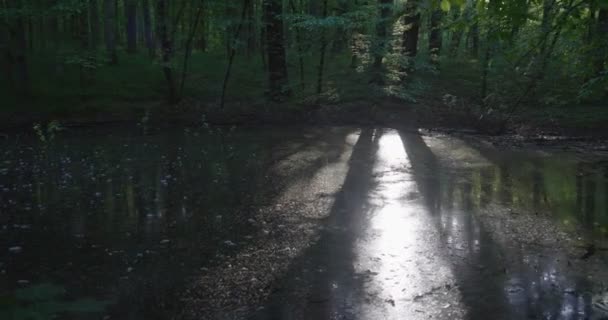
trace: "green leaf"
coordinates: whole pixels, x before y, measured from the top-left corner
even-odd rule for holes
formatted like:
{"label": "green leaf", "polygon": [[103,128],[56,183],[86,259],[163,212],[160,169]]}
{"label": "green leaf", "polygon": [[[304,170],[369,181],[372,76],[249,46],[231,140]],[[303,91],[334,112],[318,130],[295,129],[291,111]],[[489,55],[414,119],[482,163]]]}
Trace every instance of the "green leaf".
{"label": "green leaf", "polygon": [[441,3],[441,9],[446,12],[450,11],[451,7],[451,4],[449,0],[442,0]]}

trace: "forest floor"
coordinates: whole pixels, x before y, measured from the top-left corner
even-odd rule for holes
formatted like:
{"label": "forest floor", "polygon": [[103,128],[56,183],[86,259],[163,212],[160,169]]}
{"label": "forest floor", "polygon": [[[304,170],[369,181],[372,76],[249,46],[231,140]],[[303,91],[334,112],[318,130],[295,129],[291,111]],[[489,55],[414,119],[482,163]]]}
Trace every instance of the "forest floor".
{"label": "forest floor", "polygon": [[[600,138],[608,137],[608,109],[600,102],[575,105],[568,102],[577,94],[575,85],[559,80],[552,81],[550,87],[542,88],[544,104],[522,104],[514,114],[508,115],[503,110],[509,94],[495,87],[484,113],[480,111],[478,93],[479,89],[477,63],[473,60],[442,64],[440,73],[436,70],[421,70],[405,84],[387,70],[387,82],[381,86],[370,83],[366,68],[352,68],[350,58],[337,56],[328,67],[325,82],[324,94],[320,97],[315,94],[315,87],[308,84],[316,77],[314,73],[299,75],[296,70],[291,70],[294,95],[282,103],[270,104],[264,99],[265,81],[259,62],[242,59],[233,67],[240,72],[235,74],[228,88],[226,106],[220,110],[218,98],[222,85],[213,79],[223,79],[224,67],[220,62],[222,58],[212,54],[195,54],[192,59],[192,69],[183,92],[184,98],[178,105],[168,105],[165,101],[164,82],[156,64],[149,62],[145,56],[121,56],[121,65],[100,67],[85,86],[79,83],[78,73],[67,65],[61,72],[49,69],[49,60],[33,61],[40,74],[33,74],[31,99],[20,101],[9,91],[2,93],[5,97],[0,113],[0,132],[27,130],[37,124],[44,125],[56,120],[65,127],[125,122],[145,126],[190,125],[310,124],[317,125],[370,125],[390,127],[408,126],[428,129],[459,130],[490,134],[512,134],[535,138],[542,136],[558,136]],[[490,84],[499,84],[508,80],[498,77],[490,80]],[[305,63],[314,64],[315,57]]]}
{"label": "forest floor", "polygon": [[84,105],[74,110],[67,109],[44,112],[1,112],[0,132],[20,131],[32,127],[36,124],[44,125],[52,121],[58,121],[63,127],[76,127],[98,125],[113,123],[130,123],[142,126],[152,126],[163,127],[171,125],[201,126],[208,125],[270,125],[301,124],[324,125],[351,125],[397,127],[405,126],[444,131],[458,131],[494,135],[515,135],[529,138],[555,140],[550,137],[567,137],[581,139],[602,139],[608,137],[608,127],[604,126],[608,118],[608,113],[603,106],[591,106],[567,108],[545,108],[520,112],[508,117],[497,113],[489,117],[481,117],[463,108],[446,106],[440,99],[425,99],[417,103],[406,102],[395,98],[382,98],[345,102],[318,104],[297,103],[293,104],[256,104],[249,106],[242,104],[229,105],[223,110],[216,107],[208,107],[194,100],[185,100],[175,107],[159,101],[145,103],[117,102],[110,108],[103,108],[94,104]]}

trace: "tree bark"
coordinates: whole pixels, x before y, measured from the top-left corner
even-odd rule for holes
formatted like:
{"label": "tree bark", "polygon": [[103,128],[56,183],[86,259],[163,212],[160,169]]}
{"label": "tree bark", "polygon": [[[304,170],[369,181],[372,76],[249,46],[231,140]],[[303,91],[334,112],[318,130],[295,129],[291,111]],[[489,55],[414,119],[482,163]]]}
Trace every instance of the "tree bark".
{"label": "tree bark", "polygon": [[281,98],[290,94],[288,87],[288,76],[286,60],[286,53],[284,39],[284,33],[282,17],[283,11],[282,0],[263,0],[263,15],[265,27],[265,38],[267,53],[267,63],[269,82],[269,95],[272,100],[281,100]]}
{"label": "tree bark", "polygon": [[155,54],[155,48],[154,39],[152,33],[151,10],[149,0],[142,0],[142,5],[141,9],[142,11],[143,25],[144,41],[149,54],[152,58]]}
{"label": "tree bark", "polygon": [[178,100],[176,85],[173,70],[171,63],[171,59],[173,51],[173,45],[170,36],[168,10],[169,12],[168,4],[168,0],[158,0],[157,5],[157,14],[158,34],[160,45],[162,65],[162,68],[168,88],[168,99],[170,103],[176,103]]}
{"label": "tree bark", "polygon": [[131,54],[136,53],[137,49],[137,5],[136,0],[126,0],[125,2],[126,20],[127,18],[126,28],[127,48],[127,52]]}
{"label": "tree bark", "polygon": [[115,31],[116,21],[116,11],[115,0],[104,0],[104,37],[106,50],[108,54],[109,63],[112,65],[118,64],[118,58],[116,50],[116,35]]}

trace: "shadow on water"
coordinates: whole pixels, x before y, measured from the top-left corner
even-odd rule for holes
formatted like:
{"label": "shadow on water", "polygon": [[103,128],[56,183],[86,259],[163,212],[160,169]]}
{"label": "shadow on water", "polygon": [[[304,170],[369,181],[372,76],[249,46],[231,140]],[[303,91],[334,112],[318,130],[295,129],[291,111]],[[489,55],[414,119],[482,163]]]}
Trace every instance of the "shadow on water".
{"label": "shadow on water", "polygon": [[[450,176],[445,186],[442,182],[445,178],[438,160],[432,151],[426,144],[421,135],[413,133],[399,133],[412,168],[412,173],[428,211],[433,217],[444,251],[438,254],[444,255],[450,264],[457,282],[467,314],[466,319],[487,319],[489,314],[496,315],[495,320],[508,312],[502,286],[500,249],[493,241],[472,213],[472,187],[469,181],[458,182],[458,177]],[[460,207],[453,207],[454,203],[453,195],[454,189],[460,189]],[[447,191],[448,205],[442,209],[441,204],[442,195]],[[453,256],[452,252],[459,252]]]}
{"label": "shadow on water", "polygon": [[[104,312],[120,318],[137,319],[168,319],[177,305],[186,278],[200,273],[200,268],[215,264],[222,255],[236,254],[240,248],[223,245],[226,239],[239,245],[253,229],[247,221],[259,206],[274,202],[279,190],[300,179],[305,179],[325,165],[339,160],[345,137],[353,130],[345,128],[322,130],[308,129],[219,131],[215,132],[181,131],[145,135],[120,128],[111,128],[106,132],[68,132],[48,145],[40,145],[39,141],[25,139],[14,145],[2,144],[0,150],[4,157],[0,168],[0,243],[5,244],[0,250],[0,298],[11,295],[19,288],[40,283],[52,283],[65,289],[69,298],[94,297],[101,301],[114,301]],[[309,153],[306,159],[297,162],[297,167],[286,172],[274,172],[274,166],[291,155],[303,150]]]}
{"label": "shadow on water", "polygon": [[[604,218],[606,192],[605,167],[597,163],[568,162],[560,158],[541,158],[528,155],[519,155],[480,148],[472,148],[490,162],[480,166],[469,166],[462,162],[457,168],[444,167],[421,136],[402,132],[401,136],[413,170],[413,174],[431,215],[437,215],[437,196],[442,195],[444,205],[438,215],[437,225],[455,276],[459,283],[459,289],[468,312],[467,319],[486,319],[489,313],[500,319],[544,318],[553,319],[585,319],[592,315],[591,300],[593,285],[587,278],[587,267],[581,262],[568,260],[580,258],[566,254],[571,249],[558,246],[560,228],[571,229],[578,223],[586,230],[580,233],[585,241],[602,242],[606,234],[601,232],[606,225]],[[487,213],[491,216],[482,219]]]}
{"label": "shadow on water", "polygon": [[355,240],[366,226],[366,213],[369,208],[368,194],[373,187],[372,171],[374,163],[374,158],[381,132],[377,130],[363,129],[353,149],[349,163],[349,168],[340,192],[336,195],[334,203],[318,240],[293,262],[282,280],[276,281],[280,285],[271,296],[266,307],[252,316],[251,319],[332,319],[338,316],[347,319],[356,318],[356,307],[352,303],[360,299],[357,295],[362,294],[363,279],[358,276],[353,268]]}

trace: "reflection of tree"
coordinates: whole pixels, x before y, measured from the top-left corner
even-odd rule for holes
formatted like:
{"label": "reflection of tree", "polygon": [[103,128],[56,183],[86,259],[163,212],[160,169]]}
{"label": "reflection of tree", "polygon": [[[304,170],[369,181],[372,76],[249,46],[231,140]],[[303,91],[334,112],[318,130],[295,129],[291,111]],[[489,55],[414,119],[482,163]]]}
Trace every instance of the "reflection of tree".
{"label": "reflection of tree", "polygon": [[480,179],[481,177],[480,185],[481,183],[480,192],[481,192],[480,199],[480,204],[482,208],[485,208],[491,201],[494,195],[494,191],[493,184],[495,176],[495,171],[494,167],[484,167],[480,169]]}
{"label": "reflection of tree", "polygon": [[513,199],[512,188],[512,182],[510,169],[506,164],[502,163],[498,165],[500,181],[499,186],[499,190],[500,200],[504,205],[508,205],[512,204]]}
{"label": "reflection of tree", "polygon": [[592,229],[594,224],[595,216],[595,204],[596,186],[595,175],[593,175],[586,178],[585,186],[584,195],[585,193],[584,202],[585,202],[584,209],[585,207],[584,214],[584,223],[587,227]]}
{"label": "reflection of tree", "polygon": [[544,177],[541,165],[538,161],[533,161],[533,170],[531,175],[532,181],[532,198],[533,208],[537,213],[541,206],[541,201],[546,201],[546,196],[547,198],[546,192],[544,186],[545,185],[544,181]]}
{"label": "reflection of tree", "polygon": [[[473,171],[468,169],[463,172],[445,172],[451,178],[446,180],[451,186],[440,186],[438,177],[443,173],[438,160],[432,151],[426,144],[420,135],[416,134],[402,133],[401,137],[413,170],[412,174],[418,186],[430,214],[439,217],[436,225],[439,231],[441,243],[447,247],[445,254],[457,279],[463,302],[468,309],[467,319],[487,319],[489,315],[503,315],[506,319],[509,315],[509,306],[505,300],[502,284],[503,265],[499,258],[500,248],[484,230],[474,213],[472,197],[473,189],[471,184]],[[439,210],[438,195],[443,191],[451,188],[458,190],[460,203],[452,209],[448,207]],[[482,270],[475,266],[483,266]]]}

